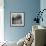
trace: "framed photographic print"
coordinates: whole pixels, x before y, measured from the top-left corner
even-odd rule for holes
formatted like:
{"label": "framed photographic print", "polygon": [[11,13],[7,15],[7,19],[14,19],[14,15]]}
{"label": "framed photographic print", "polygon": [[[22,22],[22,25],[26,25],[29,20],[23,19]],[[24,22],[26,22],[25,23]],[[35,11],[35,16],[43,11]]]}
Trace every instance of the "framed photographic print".
{"label": "framed photographic print", "polygon": [[11,12],[11,19],[10,17],[11,25],[12,26],[24,26],[24,13],[20,13],[16,12],[18,13],[13,12],[12,14]]}

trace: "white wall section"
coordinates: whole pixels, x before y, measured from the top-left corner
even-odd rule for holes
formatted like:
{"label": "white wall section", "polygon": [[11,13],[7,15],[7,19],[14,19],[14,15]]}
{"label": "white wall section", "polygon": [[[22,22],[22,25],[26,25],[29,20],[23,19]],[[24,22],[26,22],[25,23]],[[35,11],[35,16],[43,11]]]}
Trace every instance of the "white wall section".
{"label": "white wall section", "polygon": [[0,42],[3,42],[4,40],[4,0],[0,0]]}

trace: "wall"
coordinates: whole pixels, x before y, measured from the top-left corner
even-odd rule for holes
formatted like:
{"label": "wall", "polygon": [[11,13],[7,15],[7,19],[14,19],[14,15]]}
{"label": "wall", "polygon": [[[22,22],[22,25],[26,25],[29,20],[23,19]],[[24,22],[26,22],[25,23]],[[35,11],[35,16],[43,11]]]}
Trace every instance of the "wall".
{"label": "wall", "polygon": [[[21,38],[25,36],[30,30],[31,32],[32,26],[32,24],[36,24],[33,22],[34,17],[38,16],[34,13],[38,11],[39,11],[40,7],[40,0],[4,0],[4,36],[5,40],[10,41],[17,41]],[[25,26],[23,27],[10,27],[10,12],[24,12],[25,14]]]}
{"label": "wall", "polygon": [[4,10],[3,6],[4,6],[3,0],[0,0],[0,42],[4,41]]}
{"label": "wall", "polygon": [[[41,20],[40,25],[41,25],[46,27],[46,19],[45,21],[46,17],[46,11],[44,11],[42,16],[43,18],[43,23]],[[41,11],[44,9],[46,9],[46,0],[41,0],[40,3],[40,7]]]}

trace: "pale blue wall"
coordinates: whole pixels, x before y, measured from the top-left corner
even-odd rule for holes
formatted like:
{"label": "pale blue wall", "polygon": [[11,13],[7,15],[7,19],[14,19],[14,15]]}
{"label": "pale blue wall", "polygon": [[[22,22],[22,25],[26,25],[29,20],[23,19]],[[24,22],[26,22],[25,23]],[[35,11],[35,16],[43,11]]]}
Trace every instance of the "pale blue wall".
{"label": "pale blue wall", "polygon": [[[12,41],[17,41],[21,38],[25,36],[25,34],[26,34],[30,31],[32,27],[32,22],[34,25],[33,19],[35,18],[33,17],[37,17],[36,16],[35,12],[39,10],[37,9],[40,9],[40,1],[38,0],[4,0],[4,27],[5,25],[4,30],[4,34],[5,38],[4,36],[5,40]],[[10,12],[24,12],[25,14],[25,26],[23,27],[10,27]]]}
{"label": "pale blue wall", "polygon": [[[43,21],[44,22],[40,21],[40,25],[45,26],[46,28],[46,11],[44,11],[42,17],[43,17]],[[40,10],[43,11],[41,10],[46,9],[46,0],[41,0],[40,3]]]}

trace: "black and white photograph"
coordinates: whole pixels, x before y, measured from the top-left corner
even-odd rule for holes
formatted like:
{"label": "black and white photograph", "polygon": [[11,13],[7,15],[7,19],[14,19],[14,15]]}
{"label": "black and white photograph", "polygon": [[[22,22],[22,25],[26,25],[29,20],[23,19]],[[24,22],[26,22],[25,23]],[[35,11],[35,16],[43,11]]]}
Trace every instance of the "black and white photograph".
{"label": "black and white photograph", "polygon": [[11,26],[24,26],[24,13],[11,13],[11,21],[10,19],[11,23]]}

